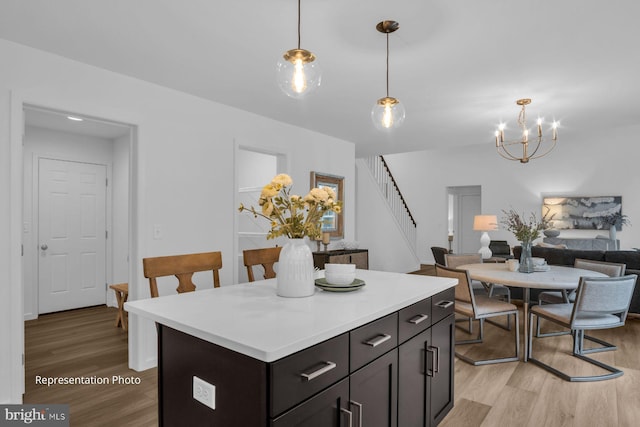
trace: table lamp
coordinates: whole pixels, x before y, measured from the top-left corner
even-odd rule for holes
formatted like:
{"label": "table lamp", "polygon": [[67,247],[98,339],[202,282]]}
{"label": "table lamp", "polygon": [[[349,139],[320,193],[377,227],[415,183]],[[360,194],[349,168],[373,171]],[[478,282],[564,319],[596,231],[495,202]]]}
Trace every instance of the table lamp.
{"label": "table lamp", "polygon": [[496,215],[476,215],[474,218],[474,222],[473,229],[476,231],[483,231],[482,235],[480,239],[481,247],[478,252],[481,254],[483,259],[487,259],[491,257],[492,253],[489,247],[490,239],[488,231],[496,230],[498,224]]}

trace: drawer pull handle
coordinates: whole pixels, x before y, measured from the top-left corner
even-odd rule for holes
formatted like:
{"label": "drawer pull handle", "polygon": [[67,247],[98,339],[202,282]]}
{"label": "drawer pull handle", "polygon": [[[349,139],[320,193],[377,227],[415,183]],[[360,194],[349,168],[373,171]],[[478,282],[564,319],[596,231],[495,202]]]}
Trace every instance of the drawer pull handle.
{"label": "drawer pull handle", "polygon": [[353,413],[346,409],[342,408],[339,410],[343,413],[346,413],[348,416],[348,423],[349,421],[348,427],[353,427]]}
{"label": "drawer pull handle", "polygon": [[362,404],[352,400],[350,400],[348,404],[353,405],[357,407],[359,412],[358,415],[358,427],[362,427],[363,410],[363,406]]}
{"label": "drawer pull handle", "polygon": [[429,316],[424,314],[419,314],[408,320],[408,322],[413,324],[416,325],[417,325],[425,320],[427,320]]}
{"label": "drawer pull handle", "polygon": [[364,342],[364,344],[368,345],[372,347],[375,347],[391,339],[391,335],[386,334],[382,334],[377,337]]}
{"label": "drawer pull handle", "polygon": [[335,362],[325,361],[327,362],[323,362],[324,366],[310,373],[304,373],[300,374],[304,381],[310,381],[327,372],[333,369],[337,366]]}
{"label": "drawer pull handle", "polygon": [[448,301],[444,300],[446,301],[441,301],[436,304],[439,307],[444,309],[448,308],[454,304],[454,302],[452,301]]}

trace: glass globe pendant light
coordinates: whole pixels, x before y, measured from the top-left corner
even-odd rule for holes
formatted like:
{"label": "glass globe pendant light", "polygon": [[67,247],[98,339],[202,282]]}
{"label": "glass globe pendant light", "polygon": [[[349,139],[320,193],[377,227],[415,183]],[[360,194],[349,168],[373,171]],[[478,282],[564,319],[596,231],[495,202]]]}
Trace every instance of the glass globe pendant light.
{"label": "glass globe pendant light", "polygon": [[312,92],[321,84],[321,71],[316,57],[312,52],[300,48],[300,0],[298,0],[298,45],[297,49],[291,49],[284,53],[277,63],[277,78],[278,84],[284,93],[293,98],[300,99]]}
{"label": "glass globe pendant light", "polygon": [[388,130],[399,127],[403,123],[405,116],[405,109],[398,99],[389,96],[389,34],[394,32],[399,29],[399,24],[395,21],[382,21],[376,25],[376,29],[380,32],[386,34],[387,40],[386,63],[386,96],[377,100],[371,112],[371,116],[375,127],[381,130]]}

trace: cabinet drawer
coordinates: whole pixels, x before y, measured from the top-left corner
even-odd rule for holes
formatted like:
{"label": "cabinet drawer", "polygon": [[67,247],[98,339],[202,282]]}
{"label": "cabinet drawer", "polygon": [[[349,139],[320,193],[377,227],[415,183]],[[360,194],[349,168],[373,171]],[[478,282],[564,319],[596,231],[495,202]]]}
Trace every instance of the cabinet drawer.
{"label": "cabinet drawer", "polygon": [[443,319],[450,314],[454,313],[455,291],[455,287],[454,287],[435,295],[432,298],[432,325]]}
{"label": "cabinet drawer", "polygon": [[347,376],[349,372],[349,337],[346,333],[274,362],[270,366],[270,416],[274,417],[291,407],[341,379]]}
{"label": "cabinet drawer", "polygon": [[351,372],[355,371],[369,362],[389,351],[398,345],[398,338],[397,334],[398,322],[398,316],[396,312],[385,317],[358,328],[350,332],[350,366]]}
{"label": "cabinet drawer", "polygon": [[430,297],[399,311],[399,323],[398,330],[399,342],[401,343],[430,327],[432,323],[431,314],[432,309],[431,306],[432,302]]}
{"label": "cabinet drawer", "polygon": [[314,396],[303,403],[286,412],[270,423],[271,427],[291,427],[295,426],[306,427],[336,427],[344,425],[341,421],[347,418],[341,409],[347,408],[349,397],[349,379],[346,378],[336,384]]}

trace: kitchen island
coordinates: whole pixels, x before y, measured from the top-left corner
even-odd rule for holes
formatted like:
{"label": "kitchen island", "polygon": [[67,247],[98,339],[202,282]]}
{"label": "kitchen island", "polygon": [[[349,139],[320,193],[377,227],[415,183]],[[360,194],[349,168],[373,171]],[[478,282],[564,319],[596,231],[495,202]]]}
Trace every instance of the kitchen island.
{"label": "kitchen island", "polygon": [[[365,270],[357,270],[357,277],[367,283],[362,289],[344,294],[317,290],[313,296],[305,298],[284,298],[276,296],[276,279],[262,281],[126,303],[125,310],[155,321],[158,326],[159,423],[164,426],[183,425],[248,426],[333,425],[434,425],[450,410],[453,400],[453,308],[455,280],[442,278]],[[403,422],[405,420],[423,418],[418,424]]]}

